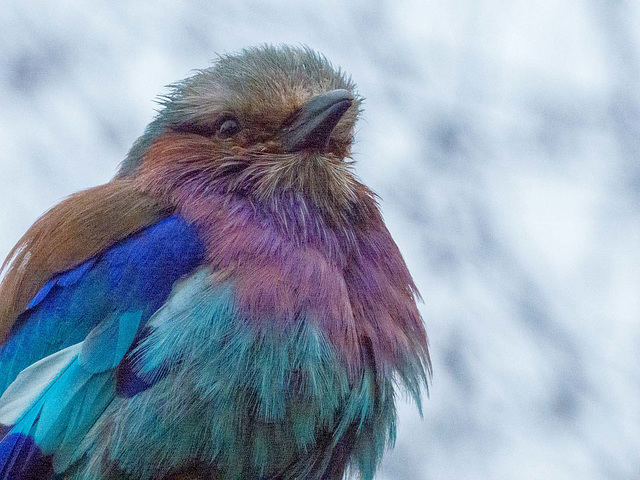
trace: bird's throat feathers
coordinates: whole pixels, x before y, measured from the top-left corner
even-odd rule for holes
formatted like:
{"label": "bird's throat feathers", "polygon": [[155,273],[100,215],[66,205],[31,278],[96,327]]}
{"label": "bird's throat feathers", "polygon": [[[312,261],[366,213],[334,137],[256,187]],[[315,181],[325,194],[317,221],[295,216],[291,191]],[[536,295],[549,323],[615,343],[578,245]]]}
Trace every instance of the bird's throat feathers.
{"label": "bird's throat feathers", "polygon": [[278,153],[276,146],[266,143],[244,148],[236,145],[210,142],[205,136],[165,133],[152,142],[137,175],[140,188],[168,199],[187,196],[195,202],[218,196],[227,199],[242,199],[295,237],[302,235],[312,239],[320,233],[312,228],[320,223],[329,228],[338,229],[382,221],[374,195],[369,189],[357,180],[352,171],[350,162],[329,153],[307,152],[294,154]]}
{"label": "bird's throat feathers", "polygon": [[[212,271],[222,281],[232,278],[239,306],[248,317],[271,328],[298,321],[301,312],[318,322],[318,326],[353,366],[371,360],[381,369],[411,371],[412,380],[405,382],[416,387],[430,367],[425,332],[415,301],[417,291],[399,251],[384,224],[373,194],[354,177],[346,163],[334,158],[292,158],[236,148],[227,152],[212,151],[212,144],[195,136],[164,134],[153,143],[137,175],[136,184],[140,189],[154,194],[174,205],[178,213],[197,227],[203,239]],[[407,369],[407,362],[416,364]]]}

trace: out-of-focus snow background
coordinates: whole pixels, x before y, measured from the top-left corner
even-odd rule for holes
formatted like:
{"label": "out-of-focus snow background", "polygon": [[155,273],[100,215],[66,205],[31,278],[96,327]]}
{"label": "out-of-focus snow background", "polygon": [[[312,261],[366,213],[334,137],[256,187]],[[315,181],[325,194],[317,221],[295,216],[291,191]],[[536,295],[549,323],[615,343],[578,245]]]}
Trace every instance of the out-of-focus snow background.
{"label": "out-of-focus snow background", "polygon": [[397,448],[386,456],[378,477],[383,480],[472,479],[640,479],[640,2],[619,0],[447,0],[316,2],[273,1],[39,2],[8,0],[0,3],[0,248],[2,257],[42,212],[72,192],[107,181],[154,113],[153,98],[168,84],[209,65],[214,55],[265,42],[310,45],[352,74],[367,99],[356,146],[359,175],[382,197],[383,212],[425,299],[422,310],[430,335],[435,374],[422,421],[411,404],[401,405]]}

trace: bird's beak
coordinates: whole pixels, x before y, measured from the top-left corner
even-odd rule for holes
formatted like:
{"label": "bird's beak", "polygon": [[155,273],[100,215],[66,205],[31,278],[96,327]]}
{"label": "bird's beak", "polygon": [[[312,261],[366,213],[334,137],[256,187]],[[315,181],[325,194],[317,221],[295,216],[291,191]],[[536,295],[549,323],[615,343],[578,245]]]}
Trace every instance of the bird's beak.
{"label": "bird's beak", "polygon": [[337,89],[316,96],[300,107],[293,115],[283,128],[282,141],[285,151],[289,153],[305,149],[309,149],[322,151],[326,148],[330,137],[333,130],[346,111],[352,104],[354,99],[352,93],[343,89]]}

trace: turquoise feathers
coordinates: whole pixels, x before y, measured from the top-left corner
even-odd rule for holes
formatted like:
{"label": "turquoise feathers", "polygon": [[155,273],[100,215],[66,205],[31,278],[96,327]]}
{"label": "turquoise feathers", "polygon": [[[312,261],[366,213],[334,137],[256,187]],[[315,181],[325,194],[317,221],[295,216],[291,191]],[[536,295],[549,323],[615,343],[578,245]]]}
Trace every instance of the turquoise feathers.
{"label": "turquoise feathers", "polygon": [[[112,403],[104,422],[98,422],[88,436],[89,456],[94,457],[109,452],[117,457],[123,470],[136,471],[141,478],[155,478],[185,462],[197,451],[206,458],[216,458],[217,468],[226,473],[224,478],[263,478],[286,473],[293,478],[320,478],[331,460],[331,452],[350,430],[363,434],[358,446],[364,453],[357,464],[363,471],[373,473],[376,449],[381,454],[394,423],[376,422],[381,416],[393,417],[392,397],[380,401],[374,397],[375,382],[371,371],[354,383],[337,361],[335,351],[323,336],[302,319],[290,330],[257,334],[248,322],[237,318],[233,300],[233,289],[230,285],[212,286],[207,270],[200,270],[177,286],[168,301],[149,321],[147,335],[134,351],[134,370],[156,386],[128,399],[118,399]],[[171,396],[180,411],[166,416],[167,396]],[[318,436],[327,436],[324,450],[308,456],[316,448]],[[82,470],[78,478],[93,478],[96,472]],[[128,447],[133,443],[145,452],[144,458]],[[164,437],[171,434],[172,448],[166,449]],[[110,417],[119,418],[117,426],[111,425]]]}

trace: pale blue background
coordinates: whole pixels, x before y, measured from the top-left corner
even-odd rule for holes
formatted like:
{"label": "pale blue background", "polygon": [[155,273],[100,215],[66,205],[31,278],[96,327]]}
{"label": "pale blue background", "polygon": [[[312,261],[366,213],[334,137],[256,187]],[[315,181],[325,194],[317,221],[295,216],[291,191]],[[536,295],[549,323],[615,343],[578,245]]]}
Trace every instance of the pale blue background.
{"label": "pale blue background", "polygon": [[385,218],[407,260],[426,302],[421,308],[430,333],[435,376],[422,421],[411,406],[402,406],[397,449],[385,457],[380,480],[473,479],[639,479],[640,467],[640,2],[617,0],[455,0],[295,2],[228,2],[49,2],[3,1],[0,5],[0,252],[3,257],[36,217],[69,193],[110,180],[128,148],[154,114],[153,98],[168,84],[210,64],[213,55],[264,42],[306,44],[320,51],[352,74],[366,100],[364,119],[359,125],[356,146],[359,175],[381,196]]}

